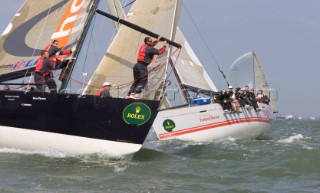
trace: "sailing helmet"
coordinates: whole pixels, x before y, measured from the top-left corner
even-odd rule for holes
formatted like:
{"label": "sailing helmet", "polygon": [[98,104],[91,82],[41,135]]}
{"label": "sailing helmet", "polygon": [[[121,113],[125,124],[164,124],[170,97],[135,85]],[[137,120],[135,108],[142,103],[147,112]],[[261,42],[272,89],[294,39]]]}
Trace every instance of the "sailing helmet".
{"label": "sailing helmet", "polygon": [[110,86],[112,85],[108,82],[104,82],[103,86]]}

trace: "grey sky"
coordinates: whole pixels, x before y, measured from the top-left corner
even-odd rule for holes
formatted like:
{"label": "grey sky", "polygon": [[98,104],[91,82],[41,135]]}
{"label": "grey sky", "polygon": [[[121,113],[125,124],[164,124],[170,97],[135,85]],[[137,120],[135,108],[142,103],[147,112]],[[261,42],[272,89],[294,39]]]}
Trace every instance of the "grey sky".
{"label": "grey sky", "polygon": [[[180,27],[217,86],[220,89],[226,86],[226,85],[209,53],[206,49],[199,35],[195,33],[195,27],[190,27],[192,23],[186,12],[186,7],[193,19],[217,61],[226,74],[232,62],[241,55],[250,51],[254,50],[263,66],[271,87],[278,90],[278,108],[281,115],[284,115],[290,112],[296,115],[320,115],[317,102],[320,95],[320,69],[319,65],[320,37],[320,0],[309,0],[305,1],[299,0],[193,0],[184,0],[184,5],[181,12],[181,20]],[[1,16],[0,31],[3,31],[24,0],[1,0],[0,12]]]}

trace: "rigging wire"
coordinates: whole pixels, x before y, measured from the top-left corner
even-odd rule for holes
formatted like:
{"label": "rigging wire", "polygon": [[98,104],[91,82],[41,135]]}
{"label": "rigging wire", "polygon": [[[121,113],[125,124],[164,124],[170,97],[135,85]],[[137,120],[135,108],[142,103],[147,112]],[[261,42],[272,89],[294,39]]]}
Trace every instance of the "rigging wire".
{"label": "rigging wire", "polygon": [[227,84],[229,87],[229,84],[226,78],[226,76],[218,63],[218,62],[215,57],[208,45],[199,29],[196,24],[191,15],[189,11],[183,2],[182,4],[186,11],[188,16],[189,16],[190,19],[192,24],[193,24],[196,30],[200,36],[201,39],[204,43],[211,56],[215,63],[218,68],[219,72],[221,73]]}
{"label": "rigging wire", "polygon": [[[51,3],[50,8],[49,8],[46,16],[44,22],[43,27],[42,25],[41,30],[39,34],[42,34],[43,31],[45,26],[46,26],[47,19],[51,11],[51,10],[53,3],[55,0],[52,0]],[[41,35],[39,35],[36,42],[34,50],[33,49],[32,57],[34,56],[36,48],[39,42]],[[32,76],[30,76],[28,83],[31,83]],[[25,78],[28,72],[28,69],[25,74]]]}

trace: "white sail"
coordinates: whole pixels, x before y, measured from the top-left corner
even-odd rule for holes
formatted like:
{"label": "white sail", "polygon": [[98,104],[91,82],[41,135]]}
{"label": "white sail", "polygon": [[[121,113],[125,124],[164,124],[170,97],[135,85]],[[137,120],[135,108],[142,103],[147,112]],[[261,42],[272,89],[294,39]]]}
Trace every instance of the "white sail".
{"label": "white sail", "polygon": [[256,91],[261,90],[263,90],[263,93],[268,96],[270,100],[269,104],[273,112],[277,112],[277,108],[272,91],[271,90],[263,69],[263,68],[254,52],[252,52],[253,58],[254,67],[255,83],[255,89]]}
{"label": "white sail", "polygon": [[0,71],[1,81],[5,81],[7,79],[5,78],[12,79],[17,77],[16,72],[19,72],[23,70],[28,71],[29,68],[32,72],[33,71],[41,50],[54,39],[59,40],[59,47],[62,47],[72,49],[78,44],[78,40],[89,14],[88,10],[92,2],[93,1],[77,0],[73,0],[69,1],[65,0],[45,1],[26,0],[1,36],[0,41]]}
{"label": "white sail", "polygon": [[[137,56],[139,47],[144,42],[142,40],[147,36],[141,33],[122,25],[119,30],[94,74],[89,82],[89,86],[85,89],[85,93],[94,95],[105,80],[113,84],[112,96],[125,97],[133,80],[133,76],[128,76],[128,74],[133,74],[132,69],[137,60]],[[172,1],[160,0],[156,1],[140,0],[134,3],[127,16],[126,20],[130,22],[145,28],[164,37],[171,39],[175,32],[176,24],[181,4],[181,1]],[[149,72],[148,85],[144,98],[153,99],[157,97],[163,83],[165,71],[165,65],[168,51],[162,55],[157,57],[148,67]],[[159,43],[155,48],[159,48],[163,45]]]}
{"label": "white sail", "polygon": [[201,89],[208,90],[217,91],[216,87],[203,67],[201,63],[189,44],[179,28],[178,27],[175,39],[176,42],[181,44],[182,45],[182,49],[180,54],[176,53],[173,57],[174,62],[176,61],[175,67],[176,69],[182,84],[190,86]]}
{"label": "white sail", "polygon": [[244,54],[234,61],[230,68],[228,72],[228,76],[227,76],[229,84],[233,86],[234,87],[238,87],[242,88],[246,85],[249,85],[250,88],[255,88],[255,91],[262,90],[264,94],[268,96],[270,100],[269,104],[273,112],[276,112],[277,110],[276,104],[274,100],[274,97],[269,86],[268,82],[262,67],[255,53],[253,52],[249,52],[245,54]]}
{"label": "white sail", "polygon": [[235,88],[237,87],[244,88],[244,86],[249,85],[250,88],[254,86],[254,81],[253,62],[253,58],[252,51],[241,56],[234,61],[231,66],[229,70],[227,76],[227,82]]}
{"label": "white sail", "polygon": [[[108,7],[110,14],[111,14],[121,19],[125,19],[125,13],[121,5],[121,2],[118,0],[106,0],[107,2]],[[120,24],[118,22],[114,22],[115,29],[118,30],[120,28]]]}

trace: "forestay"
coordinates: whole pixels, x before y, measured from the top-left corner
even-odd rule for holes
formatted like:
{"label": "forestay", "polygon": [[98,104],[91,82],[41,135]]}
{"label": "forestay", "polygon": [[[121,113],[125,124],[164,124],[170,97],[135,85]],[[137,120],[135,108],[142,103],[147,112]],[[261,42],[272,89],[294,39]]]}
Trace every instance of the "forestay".
{"label": "forestay", "polygon": [[0,81],[15,79],[29,75],[33,72],[36,65],[36,61],[39,56],[42,49],[54,39],[59,40],[59,47],[64,47],[70,49],[74,49],[78,43],[78,40],[87,18],[89,14],[89,8],[93,2],[97,3],[99,0],[48,0],[42,1],[26,0],[21,7],[3,33],[0,39]]}
{"label": "forestay", "polygon": [[[138,49],[143,43],[143,39],[147,36],[123,25],[121,25],[115,37],[95,72],[84,92],[84,93],[93,95],[96,94],[98,88],[106,81],[111,82],[113,86],[111,92],[112,96],[119,97],[125,97],[133,80],[133,73],[132,69],[137,60]],[[144,0],[139,0],[134,3],[126,18],[127,21],[140,26],[169,39],[173,39],[178,20],[179,13],[181,4],[180,0],[175,1],[161,0],[154,1]],[[166,51],[163,55],[156,57],[152,63],[148,67],[149,72],[148,84],[145,92],[143,98],[152,99],[158,99],[165,76],[165,64],[170,52]],[[161,48],[162,44],[161,41],[155,48]]]}

